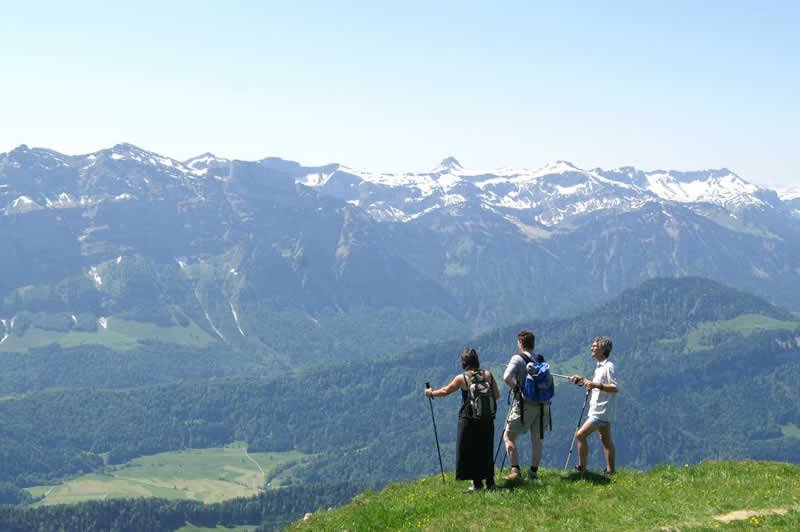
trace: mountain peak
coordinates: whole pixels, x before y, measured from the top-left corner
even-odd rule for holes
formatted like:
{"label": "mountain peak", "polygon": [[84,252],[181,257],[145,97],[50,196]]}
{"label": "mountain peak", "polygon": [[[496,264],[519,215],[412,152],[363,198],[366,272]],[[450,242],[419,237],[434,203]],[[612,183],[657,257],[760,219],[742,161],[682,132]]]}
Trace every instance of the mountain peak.
{"label": "mountain peak", "polygon": [[433,171],[433,173],[447,173],[455,171],[459,171],[463,170],[463,167],[455,157],[449,156],[442,160],[439,164]]}
{"label": "mountain peak", "polygon": [[551,162],[545,165],[541,170],[550,173],[562,173],[574,171],[582,171],[571,162],[562,160],[556,160],[558,161]]}

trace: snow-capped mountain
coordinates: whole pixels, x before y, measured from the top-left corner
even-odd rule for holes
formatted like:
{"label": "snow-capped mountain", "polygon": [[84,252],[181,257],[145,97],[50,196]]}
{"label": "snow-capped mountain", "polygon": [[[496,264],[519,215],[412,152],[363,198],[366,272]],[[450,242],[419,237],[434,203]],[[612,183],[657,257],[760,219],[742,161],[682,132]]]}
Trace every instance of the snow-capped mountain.
{"label": "snow-capped mountain", "polygon": [[[643,171],[632,167],[582,169],[566,161],[556,161],[536,170],[504,168],[489,172],[473,172],[465,169],[455,157],[447,157],[431,172],[394,174],[367,172],[336,164],[319,167],[308,167],[273,157],[258,161],[262,166],[288,174],[297,182],[362,208],[378,221],[408,222],[438,209],[445,209],[468,203],[502,214],[507,217],[550,227],[596,210],[613,209],[621,211],[636,209],[648,202],[673,202],[688,205],[715,205],[733,213],[752,208],[779,208],[782,203],[800,199],[800,187],[794,187],[775,192],[748,182],[728,169],[682,172],[670,170]],[[93,154],[70,156],[45,149],[22,146],[0,157],[12,180],[0,184],[0,208],[5,214],[26,212],[44,208],[69,208],[76,205],[96,204],[106,200],[124,200],[183,188],[186,194],[201,195],[197,180],[210,179],[224,180],[230,173],[231,160],[206,153],[182,162],[144,150],[129,144],[120,144]],[[44,183],[38,180],[13,181],[13,170],[31,162],[42,170],[60,175],[65,181]],[[64,190],[55,191],[53,185],[61,185]],[[106,167],[114,165],[113,173]]]}
{"label": "snow-capped mountain", "polygon": [[[794,295],[800,288],[800,202],[794,190],[777,192],[753,185],[727,169],[692,172],[645,171],[629,167],[586,170],[561,160],[537,169],[504,168],[488,172],[471,171],[449,156],[429,172],[373,173],[335,163],[314,167],[273,157],[251,162],[220,158],[208,152],[181,162],[125,143],[90,154],[71,156],[46,149],[21,146],[0,156],[0,321],[4,348],[22,343],[14,339],[28,326],[111,330],[121,318],[192,329],[201,341],[243,342],[251,349],[283,354],[308,351],[309,336],[326,350],[331,336],[339,335],[340,356],[364,356],[360,340],[377,332],[392,349],[462,335],[480,328],[581,310],[587,299],[600,302],[651,277],[701,275],[761,295],[792,310],[800,310]],[[403,326],[385,331],[397,316],[403,316]]]}
{"label": "snow-capped mountain", "polygon": [[646,172],[630,167],[605,170],[599,168],[583,170],[566,161],[557,161],[539,169],[502,169],[489,173],[476,173],[465,170],[455,158],[449,157],[429,173],[384,174],[363,172],[339,165],[325,173],[313,172],[295,176],[297,181],[364,208],[375,218],[382,221],[410,221],[434,210],[469,202],[504,213],[508,216],[529,219],[546,226],[554,226],[576,216],[603,209],[631,210],[653,200],[687,204],[712,204],[733,212],[753,207],[768,208],[778,205],[777,197],[770,191],[753,185],[727,169],[692,172],[663,171],[659,170]]}

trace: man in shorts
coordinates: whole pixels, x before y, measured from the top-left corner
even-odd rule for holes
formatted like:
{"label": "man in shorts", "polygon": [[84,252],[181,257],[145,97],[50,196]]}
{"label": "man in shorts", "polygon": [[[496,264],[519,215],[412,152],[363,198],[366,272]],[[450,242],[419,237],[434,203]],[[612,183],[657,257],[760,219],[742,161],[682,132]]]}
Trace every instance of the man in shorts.
{"label": "man in shorts", "polygon": [[605,336],[601,336],[593,339],[591,346],[592,357],[596,359],[597,363],[591,381],[578,375],[573,375],[570,379],[573,383],[585,385],[587,393],[591,393],[590,406],[587,420],[576,433],[576,438],[578,446],[578,464],[574,469],[584,473],[589,449],[587,437],[595,431],[599,432],[604,449],[606,464],[605,474],[610,475],[615,472],[615,448],[611,433],[611,424],[615,421],[616,409],[616,399],[618,391],[614,365],[609,359],[613,345],[611,339]]}
{"label": "man in shorts", "polygon": [[[537,479],[538,467],[542,457],[542,442],[544,435],[545,420],[549,420],[550,412],[550,403],[541,403],[532,401],[523,397],[522,391],[527,373],[526,367],[527,363],[521,354],[515,354],[510,360],[503,376],[503,380],[514,392],[514,399],[505,429],[503,438],[511,464],[511,471],[504,479],[511,482],[521,479],[520,460],[516,440],[519,435],[530,431],[532,452],[531,467],[527,474],[530,479]],[[530,359],[534,359],[535,335],[531,330],[523,330],[518,333],[518,349],[520,353],[525,353]]]}

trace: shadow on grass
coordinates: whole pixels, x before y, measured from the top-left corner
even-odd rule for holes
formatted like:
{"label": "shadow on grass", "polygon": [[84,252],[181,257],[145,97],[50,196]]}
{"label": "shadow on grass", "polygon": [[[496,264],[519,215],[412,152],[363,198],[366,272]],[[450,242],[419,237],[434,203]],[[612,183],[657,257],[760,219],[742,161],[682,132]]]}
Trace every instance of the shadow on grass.
{"label": "shadow on grass", "polygon": [[574,471],[569,473],[560,475],[560,479],[563,481],[567,481],[574,482],[580,480],[584,480],[596,484],[608,485],[612,480],[607,476],[589,471],[581,472],[576,472]]}

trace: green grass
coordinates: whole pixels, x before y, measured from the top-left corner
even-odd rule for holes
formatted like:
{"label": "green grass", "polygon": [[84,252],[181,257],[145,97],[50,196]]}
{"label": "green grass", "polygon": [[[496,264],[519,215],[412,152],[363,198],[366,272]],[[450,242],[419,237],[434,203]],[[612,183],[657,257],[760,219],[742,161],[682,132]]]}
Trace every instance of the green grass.
{"label": "green grass", "polygon": [[[468,482],[455,482],[451,473],[443,486],[440,476],[428,477],[412,483],[390,485],[379,493],[368,492],[355,497],[351,503],[337,510],[314,513],[308,522],[298,521],[289,530],[371,531],[376,530],[482,530],[503,531],[542,530],[565,531],[608,530],[706,530],[731,528],[777,530],[800,530],[800,468],[791,464],[771,462],[706,462],[693,466],[660,466],[646,473],[622,470],[609,480],[600,475],[562,478],[559,470],[542,470],[540,480],[521,484],[513,488],[503,487],[493,492],[465,493]],[[773,509],[787,510],[786,515],[757,515],[728,524],[714,518],[738,510],[766,511]]]}
{"label": "green grass", "polygon": [[[223,448],[197,449],[163,453],[135,459],[123,465],[106,467],[105,472],[84,475],[55,486],[37,486],[26,489],[35,497],[44,497],[39,505],[70,503],[109,498],[138,497],[160,497],[170,499],[191,499],[206,502],[216,502],[235,497],[243,497],[255,495],[263,488],[265,477],[279,465],[300,459],[306,455],[297,452],[245,454],[246,446],[238,443]],[[271,481],[273,487],[280,485],[280,477]]]}
{"label": "green grass", "polygon": [[800,326],[800,322],[779,320],[761,315],[751,314],[744,314],[730,320],[703,323],[689,333],[686,344],[685,353],[705,350],[713,348],[714,342],[705,340],[718,333],[738,333],[744,336],[748,336],[758,331],[793,330]]}
{"label": "green grass", "polygon": [[138,339],[145,339],[204,348],[215,339],[193,322],[186,327],[175,326],[171,327],[161,327],[155,324],[110,317],[107,328],[99,327],[96,332],[69,331],[64,332],[45,330],[33,327],[29,328],[22,337],[12,334],[0,347],[0,351],[13,352],[25,352],[32,348],[42,347],[52,344],[58,344],[64,348],[86,345],[101,345],[120,351],[135,349]]}

